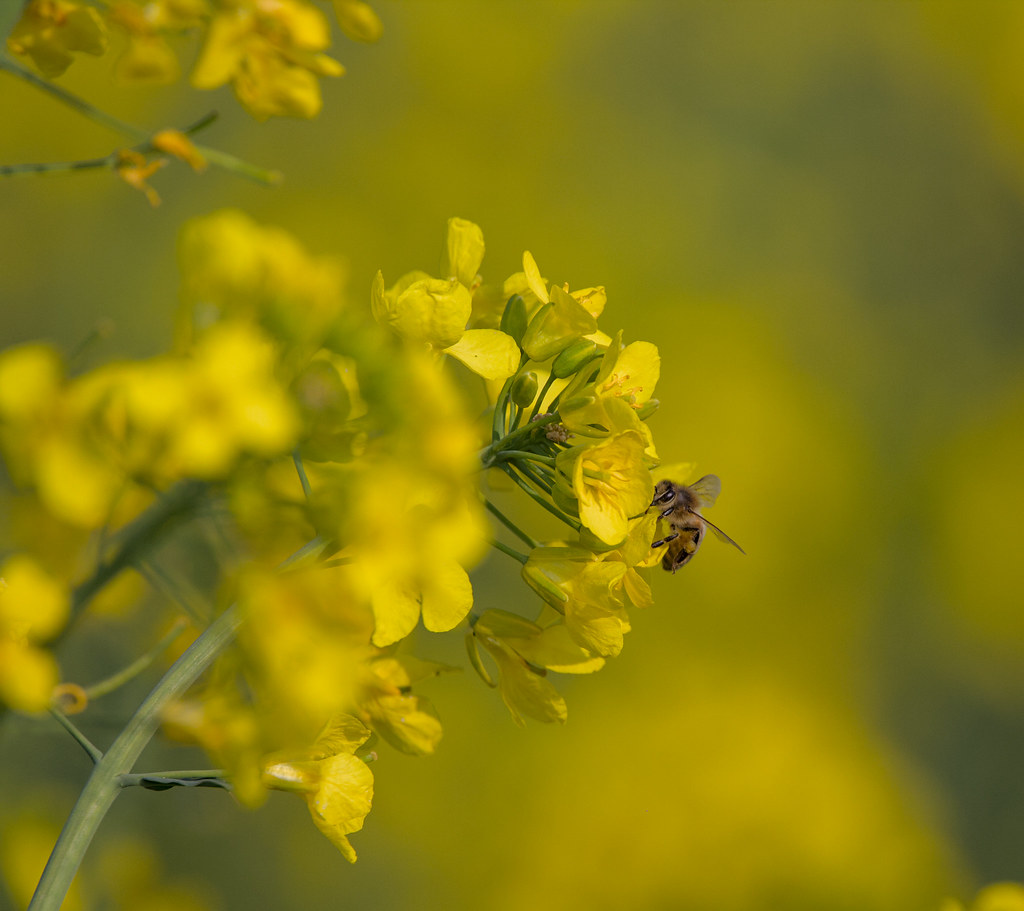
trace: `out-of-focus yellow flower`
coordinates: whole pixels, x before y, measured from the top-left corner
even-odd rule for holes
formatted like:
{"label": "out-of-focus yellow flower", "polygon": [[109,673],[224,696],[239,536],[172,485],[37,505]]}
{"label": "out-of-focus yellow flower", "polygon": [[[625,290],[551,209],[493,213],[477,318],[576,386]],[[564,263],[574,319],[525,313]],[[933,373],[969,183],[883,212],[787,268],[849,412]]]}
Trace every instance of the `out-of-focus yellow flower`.
{"label": "out-of-focus yellow flower", "polygon": [[304,754],[271,760],[264,767],[263,780],[267,787],[299,793],[305,798],[314,822],[320,830],[340,851],[349,862],[356,862],[356,852],[346,836],[360,830],[372,804],[373,790],[373,777],[366,763],[353,754],[372,734],[358,719],[349,715],[339,715],[326,726],[310,750]]}
{"label": "out-of-focus yellow flower", "polygon": [[142,153],[129,149],[120,149],[117,155],[117,160],[114,166],[116,174],[129,186],[142,192],[153,207],[158,206],[161,200],[157,193],[147,182],[149,178],[168,163],[167,159],[159,158],[148,160]]}
{"label": "out-of-focus yellow flower", "polygon": [[369,43],[376,42],[381,36],[383,29],[382,23],[377,15],[369,5],[361,0],[333,0],[334,9],[340,28],[347,37],[353,40]]}
{"label": "out-of-focus yellow flower", "polygon": [[66,588],[47,573],[30,557],[19,554],[9,557],[0,567],[0,701],[14,709],[26,712],[42,712],[48,709],[53,691],[59,680],[59,671],[54,657],[39,645],[54,636],[62,628],[68,617],[70,598]]}
{"label": "out-of-focus yellow flower", "polygon": [[151,141],[154,148],[167,153],[187,163],[193,170],[200,172],[206,169],[206,161],[189,138],[183,132],[168,129],[160,131],[154,135]]}
{"label": "out-of-focus yellow flower", "polygon": [[364,603],[354,598],[338,569],[319,569],[272,574],[253,570],[240,580],[238,603],[245,621],[238,636],[250,670],[253,689],[259,694],[267,714],[265,724],[275,743],[309,742],[327,718],[353,706],[362,690],[366,665],[372,654],[369,643],[373,620]]}
{"label": "out-of-focus yellow flower", "polygon": [[321,52],[329,45],[329,29],[325,18],[319,10],[302,0],[276,0],[272,3],[255,0],[243,0],[216,13],[210,23],[203,49],[192,74],[192,84],[199,89],[214,89],[230,81],[240,102],[259,121],[272,116],[316,117],[322,107],[318,76],[341,76],[345,70],[339,63]]}
{"label": "out-of-focus yellow flower", "polygon": [[197,343],[188,378],[188,404],[172,443],[171,458],[180,465],[184,474],[206,478],[223,475],[242,451],[268,457],[291,451],[299,428],[293,405],[274,376],[276,354],[272,342],[256,328],[243,323],[226,323],[211,328]]}
{"label": "out-of-focus yellow flower", "polygon": [[[60,826],[49,821],[48,814],[32,812],[27,807],[8,817],[15,808],[5,801],[5,823],[0,832],[0,878],[16,908],[26,908],[30,902],[48,858],[60,833]],[[75,878],[61,907],[65,911],[82,911],[86,907],[82,900],[79,878]]]}
{"label": "out-of-focus yellow flower", "polygon": [[162,713],[163,732],[174,739],[198,744],[218,766],[225,769],[232,784],[233,795],[245,806],[257,807],[265,800],[266,790],[262,780],[262,758],[265,752],[260,725],[252,706],[243,701],[233,684],[228,663],[223,660],[214,670],[214,678],[200,695],[170,704]]}
{"label": "out-of-focus yellow flower", "polygon": [[565,451],[557,456],[559,469],[572,478],[572,489],[578,500],[579,516],[584,525],[605,543],[615,545],[627,538],[629,519],[644,513],[650,505],[654,489],[649,469],[644,460],[646,441],[639,431],[627,430],[597,444],[577,447]]}
{"label": "out-of-focus yellow flower", "polygon": [[150,0],[142,4],[129,0],[116,0],[109,8],[108,18],[126,32],[128,37],[127,46],[115,65],[115,74],[118,79],[130,82],[145,82],[164,84],[175,81],[181,75],[177,56],[165,38],[165,34],[199,25],[209,8],[205,0]]}
{"label": "out-of-focus yellow flower", "polygon": [[98,56],[106,52],[107,44],[107,32],[102,20],[95,9],[69,0],[30,0],[7,40],[7,46],[12,53],[29,56],[44,75],[51,78],[61,75],[72,64],[74,52],[83,52]]}
{"label": "out-of-focus yellow flower", "polygon": [[941,911],[1024,911],[1024,887],[1019,884],[1010,882],[993,883],[982,889],[968,909],[961,903],[953,899],[949,899],[942,904]]}
{"label": "out-of-focus yellow flower", "polygon": [[178,330],[180,346],[185,347],[218,320],[246,320],[256,322],[275,337],[300,348],[302,364],[322,345],[324,336],[342,313],[342,270],[333,258],[312,256],[288,233],[275,227],[259,225],[242,212],[228,208],[187,222],[179,242],[179,256],[182,274],[182,305]]}

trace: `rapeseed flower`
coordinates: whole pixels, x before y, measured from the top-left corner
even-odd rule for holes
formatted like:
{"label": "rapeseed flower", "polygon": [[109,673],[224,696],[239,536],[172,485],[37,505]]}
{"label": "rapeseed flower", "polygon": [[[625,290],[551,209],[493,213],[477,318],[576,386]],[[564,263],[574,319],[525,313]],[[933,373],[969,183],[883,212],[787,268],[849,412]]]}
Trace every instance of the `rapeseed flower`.
{"label": "rapeseed flower", "polygon": [[36,713],[46,711],[50,704],[52,693],[59,680],[59,672],[56,661],[41,645],[58,633],[63,627],[69,615],[70,597],[67,589],[27,555],[19,554],[7,558],[0,567],[0,701],[15,710]]}
{"label": "rapeseed flower", "polygon": [[104,54],[108,43],[106,28],[96,9],[70,0],[31,0],[25,6],[7,41],[8,49],[15,54],[29,56],[42,73],[49,78],[62,75],[72,63],[74,53],[86,53],[97,56]]}
{"label": "rapeseed flower", "polygon": [[304,797],[315,824],[349,862],[355,862],[357,854],[346,836],[361,829],[365,818],[371,809],[373,793],[373,776],[366,762],[354,755],[372,733],[355,717],[342,714],[329,721],[310,750],[291,755],[286,754],[266,762],[262,778],[267,787],[297,793]]}
{"label": "rapeseed flower", "polygon": [[199,89],[213,89],[230,82],[240,103],[259,121],[273,116],[315,117],[322,107],[318,76],[341,76],[345,72],[340,63],[321,52],[330,44],[329,27],[321,11],[302,0],[236,0],[215,13],[208,28],[204,45],[191,77],[192,84]]}

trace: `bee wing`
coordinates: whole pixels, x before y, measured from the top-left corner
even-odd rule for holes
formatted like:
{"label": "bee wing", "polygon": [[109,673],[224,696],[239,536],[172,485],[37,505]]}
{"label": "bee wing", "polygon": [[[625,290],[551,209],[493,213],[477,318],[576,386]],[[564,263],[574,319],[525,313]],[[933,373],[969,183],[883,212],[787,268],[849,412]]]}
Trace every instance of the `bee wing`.
{"label": "bee wing", "polygon": [[704,523],[712,529],[716,536],[725,542],[730,544],[737,548],[741,553],[745,554],[746,553],[740,545],[723,531],[705,518],[706,517],[701,516]]}
{"label": "bee wing", "polygon": [[716,475],[711,474],[704,476],[688,487],[697,495],[703,507],[712,507],[721,492],[721,479]]}

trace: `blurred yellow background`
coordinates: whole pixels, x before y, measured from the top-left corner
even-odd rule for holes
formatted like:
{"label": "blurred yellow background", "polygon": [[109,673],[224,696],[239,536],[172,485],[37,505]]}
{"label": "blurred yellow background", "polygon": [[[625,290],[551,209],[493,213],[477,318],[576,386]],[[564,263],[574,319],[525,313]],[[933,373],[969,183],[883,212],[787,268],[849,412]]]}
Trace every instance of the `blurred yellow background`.
{"label": "blurred yellow background", "polygon": [[[105,316],[117,326],[102,356],[149,355],[169,346],[176,295],[175,239],[184,220],[229,205],[295,233],[312,251],[346,256],[352,297],[364,300],[378,267],[390,281],[411,268],[435,269],[447,217],[458,214],[484,227],[486,280],[501,281],[531,249],[549,280],[608,287],[602,329],[656,342],[662,353],[661,410],[651,423],[661,457],[721,475],[725,492],[710,517],[746,548],[746,558],[713,540],[675,577],[656,573],[654,607],[635,617],[623,654],[597,676],[557,681],[570,704],[566,727],[516,729],[498,698],[470,673],[437,679],[425,690],[440,710],[447,734],[436,757],[416,760],[382,748],[374,810],[353,841],[361,859],[350,868],[310,824],[304,806],[282,797],[252,816],[218,792],[126,793],[100,833],[100,844],[138,826],[148,831],[168,875],[209,881],[224,909],[461,908],[925,911],[994,879],[1024,879],[1024,720],[1024,578],[1018,544],[1024,505],[1024,5],[993,3],[378,1],[386,32],[378,46],[335,45],[349,74],[325,85],[325,110],[316,121],[255,123],[222,92],[112,86],[108,61],[79,61],[59,83],[141,126],[186,125],[214,108],[222,115],[201,141],[286,174],[272,190],[217,170],[198,176],[177,165],[156,175],[159,209],[104,172],[0,182],[0,343],[45,337],[71,349]],[[0,81],[0,162],[9,163],[104,156],[120,141],[7,76]],[[74,795],[87,769],[67,739],[43,727],[16,743],[0,738],[3,791],[17,796],[56,774]],[[533,613],[537,605],[510,562],[495,553],[474,574],[478,605]],[[464,665],[460,636],[421,636],[419,654]],[[97,677],[103,652],[61,658],[83,677]],[[174,753],[155,745],[143,766],[157,768]]]}

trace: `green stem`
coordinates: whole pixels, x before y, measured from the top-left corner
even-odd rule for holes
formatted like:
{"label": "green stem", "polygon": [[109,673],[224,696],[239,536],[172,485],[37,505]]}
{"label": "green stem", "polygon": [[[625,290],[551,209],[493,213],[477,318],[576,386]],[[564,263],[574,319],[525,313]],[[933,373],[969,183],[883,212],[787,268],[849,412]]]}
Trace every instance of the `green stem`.
{"label": "green stem", "polygon": [[198,678],[234,637],[240,622],[238,607],[231,607],[217,618],[169,670],[149,695],[108,750],[96,765],[58,839],[29,906],[29,911],[58,911],[97,829],[121,789],[121,776],[130,773],[132,766],[157,729],[162,711],[174,699],[182,695]]}
{"label": "green stem", "polygon": [[529,451],[517,450],[502,450],[494,455],[495,461],[522,460],[526,460],[536,462],[550,466],[554,466],[555,462],[554,458]]}
{"label": "green stem", "polygon": [[128,136],[137,141],[145,141],[149,135],[146,131],[118,119],[95,107],[86,101],[38,76],[30,70],[5,55],[0,54],[0,70],[5,70],[52,96],[93,121],[114,131]]}
{"label": "green stem", "polygon": [[119,672],[85,689],[86,698],[92,701],[112,692],[133,679],[152,664],[155,659],[178,637],[189,622],[183,618],[179,618],[165,635],[148,651]]}
{"label": "green stem", "polygon": [[511,433],[497,438],[479,453],[482,468],[492,468],[497,462],[497,457],[500,452],[507,450],[520,450],[523,445],[529,442],[532,437],[539,437],[544,435],[544,428],[553,423],[557,422],[560,417],[556,414],[549,414]]}
{"label": "green stem", "polygon": [[522,564],[525,564],[529,560],[527,556],[505,545],[501,542],[493,539],[490,543],[498,550],[512,557]]}
{"label": "green stem", "polygon": [[311,486],[305,471],[301,456],[297,448],[293,453],[293,460],[303,491],[308,502],[312,497],[312,493]]}
{"label": "green stem", "polygon": [[498,465],[538,504],[575,530],[580,532],[581,524],[573,520],[551,503],[541,494],[536,491],[520,478],[513,468],[505,462]]}
{"label": "green stem", "polygon": [[542,491],[550,496],[552,488],[551,484],[545,476],[541,474],[541,470],[546,471],[542,466],[536,466],[527,462],[518,462],[514,465],[523,475]]}
{"label": "green stem", "polygon": [[533,409],[530,416],[530,423],[534,420],[540,411],[543,401],[556,377],[552,372],[548,377],[537,398]]}
{"label": "green stem", "polygon": [[94,765],[99,763],[103,756],[103,752],[91,742],[83,732],[62,712],[51,705],[50,713],[84,750],[90,757]]}
{"label": "green stem", "polygon": [[[123,121],[97,108],[85,100],[42,78],[4,54],[0,54],[0,70],[6,71],[50,95],[94,122],[128,137],[138,145],[138,150],[148,152],[154,151],[151,141],[153,133]],[[212,165],[226,169],[243,177],[267,185],[279,183],[282,178],[280,172],[261,168],[220,150],[194,143],[197,151]],[[59,171],[68,171],[86,168],[110,167],[117,163],[117,152],[102,158],[76,162],[12,165],[0,168],[0,176]],[[216,119],[216,114],[208,114],[181,132],[190,135],[203,129]]]}
{"label": "green stem", "polygon": [[538,543],[523,531],[510,519],[493,504],[490,500],[485,497],[484,502],[485,507],[507,528],[528,546],[532,549],[538,547]]}

